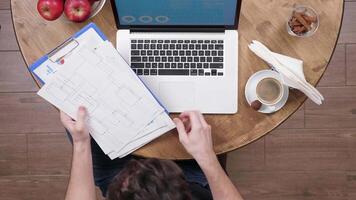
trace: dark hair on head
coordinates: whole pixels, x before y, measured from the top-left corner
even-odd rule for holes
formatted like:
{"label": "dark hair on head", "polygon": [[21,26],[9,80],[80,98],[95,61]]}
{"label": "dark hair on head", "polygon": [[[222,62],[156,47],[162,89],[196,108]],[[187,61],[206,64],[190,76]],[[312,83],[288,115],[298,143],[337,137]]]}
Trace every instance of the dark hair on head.
{"label": "dark hair on head", "polygon": [[107,191],[107,199],[110,200],[192,200],[191,195],[186,182],[182,171],[173,161],[153,159],[142,159],[138,160],[133,160],[129,161],[124,169],[114,178]]}

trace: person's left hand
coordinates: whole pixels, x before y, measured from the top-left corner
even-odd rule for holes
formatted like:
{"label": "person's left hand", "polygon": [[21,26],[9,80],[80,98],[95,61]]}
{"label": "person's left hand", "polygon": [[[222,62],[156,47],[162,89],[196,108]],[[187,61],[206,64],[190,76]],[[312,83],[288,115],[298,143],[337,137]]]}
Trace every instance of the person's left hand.
{"label": "person's left hand", "polygon": [[85,107],[81,106],[80,106],[77,113],[77,121],[75,121],[69,116],[68,115],[61,111],[60,114],[61,121],[64,126],[70,133],[73,139],[73,143],[85,143],[90,141],[90,137],[88,129],[86,123],[87,111]]}

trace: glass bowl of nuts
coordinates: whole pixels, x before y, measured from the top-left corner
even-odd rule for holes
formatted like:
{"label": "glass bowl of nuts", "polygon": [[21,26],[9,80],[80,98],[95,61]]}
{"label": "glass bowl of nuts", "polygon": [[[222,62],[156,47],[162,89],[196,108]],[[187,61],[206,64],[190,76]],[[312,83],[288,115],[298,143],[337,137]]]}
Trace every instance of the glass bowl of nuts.
{"label": "glass bowl of nuts", "polygon": [[295,5],[293,9],[291,16],[288,21],[287,24],[287,29],[289,34],[293,36],[300,37],[308,37],[313,35],[317,30],[319,26],[319,17],[315,10],[312,8],[307,6],[301,5]]}

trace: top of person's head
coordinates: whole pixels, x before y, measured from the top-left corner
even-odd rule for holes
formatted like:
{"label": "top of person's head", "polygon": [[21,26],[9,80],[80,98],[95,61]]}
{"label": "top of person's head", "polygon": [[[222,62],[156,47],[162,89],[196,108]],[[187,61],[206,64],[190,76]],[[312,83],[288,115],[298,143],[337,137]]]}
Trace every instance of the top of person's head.
{"label": "top of person's head", "polygon": [[182,171],[173,161],[153,159],[141,159],[139,160],[131,160],[121,172],[114,178],[108,189],[107,196],[107,200],[191,200],[191,195],[190,193]]}

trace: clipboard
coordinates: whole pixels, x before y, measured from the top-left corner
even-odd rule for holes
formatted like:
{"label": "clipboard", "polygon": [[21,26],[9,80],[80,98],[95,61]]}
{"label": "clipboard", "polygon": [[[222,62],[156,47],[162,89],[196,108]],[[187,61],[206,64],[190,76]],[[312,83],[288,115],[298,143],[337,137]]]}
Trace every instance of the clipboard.
{"label": "clipboard", "polygon": [[[65,41],[50,52],[39,59],[29,67],[30,71],[41,83],[41,84],[45,84],[45,82],[37,73],[36,75],[36,70],[43,66],[46,62],[54,64],[58,63],[60,65],[61,60],[67,56],[69,56],[75,49],[79,47],[80,43],[77,39],[86,33],[91,29],[95,31],[95,32],[103,42],[108,40],[104,33],[93,23],[90,23],[84,27],[79,31]],[[164,109],[167,114],[169,114],[168,110],[166,108],[152,92],[142,80],[139,76],[137,76],[139,79],[156,100]],[[52,74],[55,73],[55,69],[53,69],[49,66],[45,66],[48,74]]]}
{"label": "clipboard", "polygon": [[[125,156],[175,127],[166,108],[161,103],[129,65],[122,57],[114,46],[110,43],[106,37],[94,23],[90,23],[60,45],[50,52],[42,57],[30,66],[30,70],[44,86],[37,94],[44,98],[55,106],[68,114],[74,115],[77,106],[85,104],[90,108],[99,109],[98,102],[103,101],[103,105],[108,105],[105,100],[100,99],[100,95],[96,95],[97,90],[92,90],[92,86],[105,77],[105,68],[97,69],[97,66],[104,66],[99,64],[98,59],[103,64],[107,60],[111,68],[121,65],[123,71],[112,70],[119,78],[119,75],[128,76],[120,72],[132,73],[131,80],[128,82],[135,86],[139,87],[138,92],[145,90],[142,95],[147,95],[152,94],[146,100],[151,103],[142,104],[137,108],[141,110],[145,105],[156,110],[147,109],[151,116],[146,115],[142,120],[136,120],[143,123],[138,125],[137,129],[131,129],[120,126],[124,131],[129,130],[133,130],[136,135],[132,138],[125,137],[125,140],[121,140],[116,137],[104,134],[111,126],[105,126],[99,122],[106,119],[106,113],[99,111],[96,116],[91,122],[96,129],[91,129],[91,134],[104,152],[107,155],[112,159]],[[118,91],[124,91],[112,80],[106,84],[97,86],[98,91],[105,91],[108,84],[113,84],[110,94],[115,94],[113,96],[102,93],[105,99],[114,99],[108,102],[116,102],[120,97],[115,95]],[[54,76],[47,76],[47,81],[43,80],[37,73],[39,69]],[[94,59],[96,50],[102,54],[100,58]],[[132,112],[135,114],[135,120],[140,115],[137,110]],[[109,62],[112,57],[115,58],[121,62]],[[82,65],[83,58],[87,61],[87,65]],[[108,108],[116,108],[125,104],[115,104],[117,106]],[[107,47],[107,51],[100,51],[103,47]],[[104,71],[101,73],[96,73],[95,69]],[[81,74],[88,79],[80,79]],[[92,78],[100,75],[100,80]],[[50,67],[57,67],[57,75],[55,70]],[[84,87],[83,91],[76,86]],[[67,87],[71,84],[75,85],[75,87]],[[89,65],[92,71],[87,70]],[[98,99],[90,101],[93,97]],[[82,80],[89,84],[85,85]],[[90,97],[88,102],[86,97]]]}
{"label": "clipboard", "polygon": [[[78,47],[79,47],[80,43],[77,39],[90,30],[93,29],[96,33],[102,40],[102,41],[106,41],[108,40],[104,33],[93,23],[90,23],[84,27],[79,31],[65,41],[50,52],[47,54],[43,56],[32,64],[29,68],[30,72],[42,83],[40,84],[45,84],[45,80],[39,76],[36,72],[41,67],[45,67],[44,71],[49,74],[55,73],[56,69],[53,69],[53,65],[58,64],[60,64],[61,61]],[[53,64],[52,66],[48,65],[46,66],[42,66],[46,63]]]}

